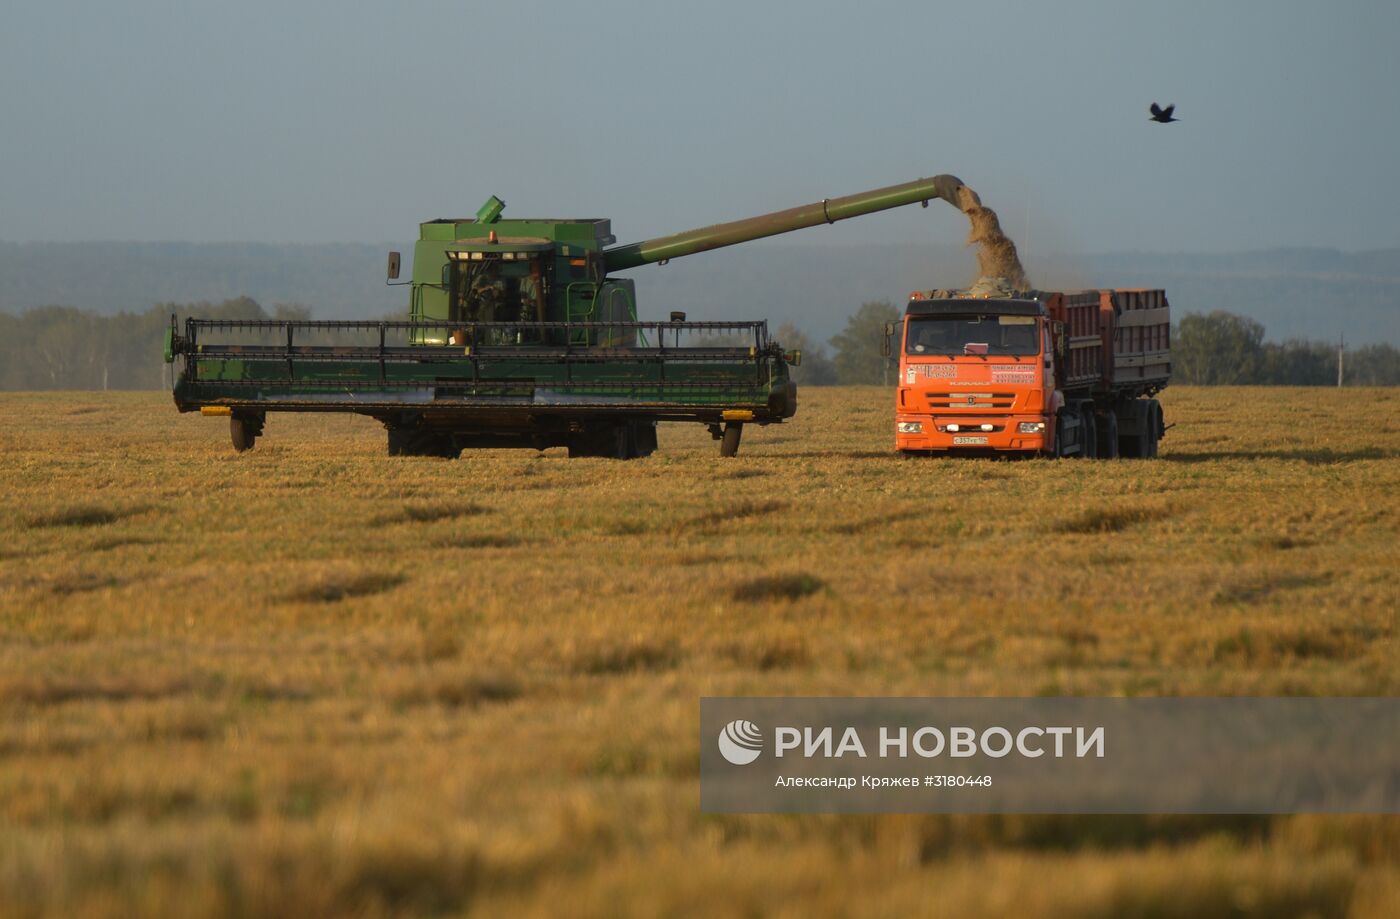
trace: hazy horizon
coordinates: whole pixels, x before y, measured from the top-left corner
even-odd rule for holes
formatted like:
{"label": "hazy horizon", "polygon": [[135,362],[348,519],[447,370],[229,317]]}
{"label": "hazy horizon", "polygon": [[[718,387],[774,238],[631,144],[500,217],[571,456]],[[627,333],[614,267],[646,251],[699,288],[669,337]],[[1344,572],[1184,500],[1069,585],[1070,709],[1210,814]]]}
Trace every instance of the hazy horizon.
{"label": "hazy horizon", "polygon": [[[367,319],[385,316],[406,306],[407,289],[384,285],[384,243],[88,243],[78,271],[70,243],[0,243],[0,312],[12,314],[43,305],[68,304],[105,314],[146,311],[153,304],[193,304],[249,296],[266,306],[294,302],[310,308],[319,319]],[[1060,290],[1107,286],[1166,288],[1176,317],[1221,309],[1261,320],[1271,340],[1298,337],[1400,343],[1400,311],[1393,306],[1400,287],[1400,249],[1350,254],[1330,249],[1197,254],[1059,254],[1031,251],[1025,261],[1033,285]],[[628,271],[637,283],[639,316],[656,320],[679,308],[698,320],[768,319],[773,327],[789,321],[823,341],[839,330],[862,301],[884,299],[898,303],[910,290],[960,286],[973,281],[978,263],[973,252],[957,244],[893,243],[807,245],[762,241]]]}
{"label": "hazy horizon", "polygon": [[[70,240],[52,239],[10,239],[0,235],[0,244],[26,246],[132,245],[209,247],[230,246],[310,247],[323,246],[365,246],[400,251],[406,259],[410,257],[415,237],[398,240],[372,240],[337,239],[311,240],[237,239],[228,240],[87,238]],[[1119,256],[1176,257],[1248,257],[1290,252],[1335,252],[1349,257],[1400,251],[1400,245],[1353,248],[1324,245],[1304,245],[1300,244],[1238,249],[1189,249],[1167,250],[1141,249],[1067,250],[1037,249],[1032,257],[1044,260],[1059,257],[1115,257]],[[743,243],[745,247],[766,246],[789,248],[827,248],[853,250],[863,247],[918,246],[920,241],[899,238],[873,241],[853,240],[808,240],[800,232]],[[961,242],[939,239],[928,244],[936,248],[960,248]],[[620,276],[631,276],[633,272],[651,270],[652,266],[647,265],[616,273]],[[975,261],[975,247],[967,247],[969,258]],[[619,238],[619,244],[639,241],[631,238]]]}
{"label": "hazy horizon", "polygon": [[[1400,22],[1395,6],[1364,2],[1336,10],[1264,3],[1187,3],[1145,10],[1111,3],[987,4],[942,10],[911,2],[806,4],[801,9],[725,3],[683,8],[611,2],[583,6],[341,3],[196,5],[139,1],[124,5],[52,2],[11,10],[0,44],[0,75],[12,90],[0,98],[0,239],[13,242],[130,241],[292,243],[407,241],[423,219],[472,213],[490,193],[507,200],[507,216],[610,216],[619,241],[636,240],[939,173],[953,172],[978,190],[1025,253],[1262,251],[1282,247],[1362,252],[1400,247],[1392,164],[1400,130],[1384,114],[1400,68],[1388,45]],[[909,243],[956,244],[967,229],[960,215],[937,202],[928,210],[906,208],[794,235],[793,244]],[[1149,102],[1176,103],[1180,124],[1152,125],[1146,111]]]}

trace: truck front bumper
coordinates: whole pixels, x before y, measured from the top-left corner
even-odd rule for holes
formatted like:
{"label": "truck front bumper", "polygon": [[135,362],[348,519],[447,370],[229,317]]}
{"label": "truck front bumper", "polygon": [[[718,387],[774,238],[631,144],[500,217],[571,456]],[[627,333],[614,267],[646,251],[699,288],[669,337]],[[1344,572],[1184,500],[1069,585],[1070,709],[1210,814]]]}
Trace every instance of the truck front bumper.
{"label": "truck front bumper", "polygon": [[896,420],[896,450],[908,452],[1040,452],[1049,448],[1054,433],[1047,429],[1032,433],[1020,431],[1021,424],[1046,424],[1043,415],[1023,415],[939,416],[924,414],[898,413]]}

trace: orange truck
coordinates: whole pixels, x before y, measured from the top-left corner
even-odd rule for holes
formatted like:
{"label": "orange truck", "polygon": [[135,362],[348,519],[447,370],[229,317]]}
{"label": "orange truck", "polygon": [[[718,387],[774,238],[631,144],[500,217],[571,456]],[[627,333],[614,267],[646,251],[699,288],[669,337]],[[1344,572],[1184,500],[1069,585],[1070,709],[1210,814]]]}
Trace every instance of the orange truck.
{"label": "orange truck", "polygon": [[904,454],[1032,454],[1093,458],[1153,458],[1165,429],[1160,401],[1152,397],[1168,384],[1170,373],[1169,305],[1164,291],[1145,289],[1090,290],[1074,292],[1013,291],[995,283],[980,283],[967,290],[940,290],[912,293],[902,324],[890,323],[885,328],[885,354],[897,340],[900,352],[896,418],[896,448]]}

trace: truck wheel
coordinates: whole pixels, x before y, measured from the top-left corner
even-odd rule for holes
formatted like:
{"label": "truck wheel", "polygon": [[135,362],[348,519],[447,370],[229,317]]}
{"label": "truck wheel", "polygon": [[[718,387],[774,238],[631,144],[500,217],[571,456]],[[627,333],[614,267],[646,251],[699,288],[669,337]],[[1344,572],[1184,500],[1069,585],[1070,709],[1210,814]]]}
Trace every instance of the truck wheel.
{"label": "truck wheel", "polygon": [[1121,452],[1124,457],[1135,459],[1145,459],[1151,456],[1151,448],[1154,443],[1153,436],[1153,426],[1150,414],[1140,406],[1136,406],[1128,432],[1121,440]]}
{"label": "truck wheel", "polygon": [[1154,458],[1158,457],[1158,448],[1160,440],[1164,434],[1164,419],[1159,400],[1154,399],[1149,401],[1150,408],[1148,414],[1150,421],[1149,425],[1147,458]]}
{"label": "truck wheel", "polygon": [[1065,427],[1062,413],[1057,413],[1054,425],[1054,441],[1053,446],[1050,452],[1050,456],[1057,459],[1062,458],[1066,455],[1064,447]]}
{"label": "truck wheel", "polygon": [[720,452],[721,457],[733,457],[737,455],[743,429],[743,422],[728,422],[724,428]]}
{"label": "truck wheel", "polygon": [[1098,449],[1099,457],[1105,459],[1119,459],[1119,441],[1117,419],[1116,413],[1111,410],[1103,415],[1102,426],[1099,431],[1099,440]]}
{"label": "truck wheel", "polygon": [[[1145,457],[1145,438],[1135,432],[1120,438],[1120,456],[1129,459],[1141,459]],[[1133,427],[1140,427],[1138,424]]]}
{"label": "truck wheel", "polygon": [[230,430],[233,447],[238,452],[245,452],[253,448],[257,438],[262,432],[264,416],[257,415],[233,414],[230,418]]}
{"label": "truck wheel", "polygon": [[1087,411],[1081,414],[1081,438],[1080,459],[1098,459],[1098,440],[1096,418],[1092,411]]}

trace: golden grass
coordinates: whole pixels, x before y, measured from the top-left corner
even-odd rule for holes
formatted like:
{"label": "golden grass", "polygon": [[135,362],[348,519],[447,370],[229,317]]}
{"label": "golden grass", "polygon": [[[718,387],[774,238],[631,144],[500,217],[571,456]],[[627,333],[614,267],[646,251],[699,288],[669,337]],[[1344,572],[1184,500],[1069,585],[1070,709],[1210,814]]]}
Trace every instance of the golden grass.
{"label": "golden grass", "polygon": [[1396,543],[1400,533],[1400,393],[1390,390],[1168,389],[1162,459],[1150,462],[903,460],[892,454],[892,397],[882,389],[808,389],[793,424],[748,431],[740,458],[724,461],[701,427],[663,426],[660,452],[643,461],[567,460],[561,452],[471,452],[459,461],[387,457],[381,427],[365,418],[273,416],[255,452],[233,454],[224,420],[177,415],[164,395],[0,393],[0,916],[525,914],[870,915],[912,913],[1134,916],[1390,915],[1400,894],[1400,817],[717,817],[698,814],[696,730],[700,695],[1395,694],[1400,691]]}

